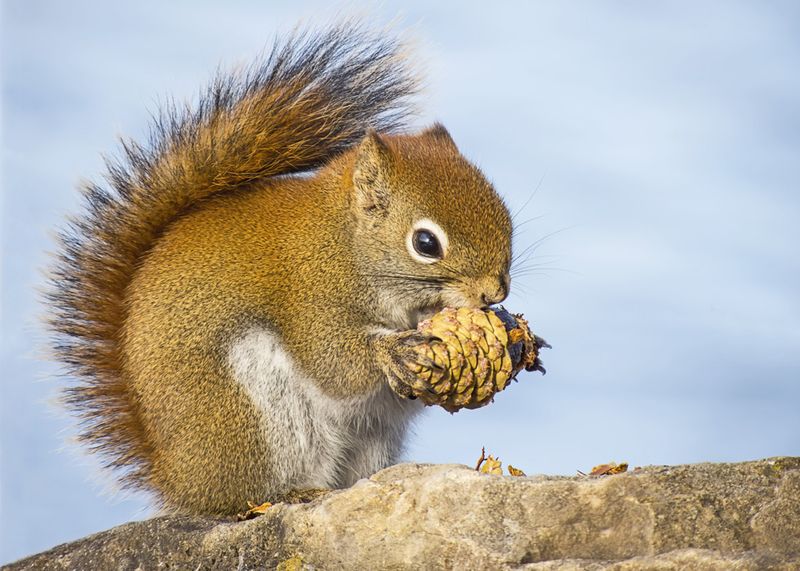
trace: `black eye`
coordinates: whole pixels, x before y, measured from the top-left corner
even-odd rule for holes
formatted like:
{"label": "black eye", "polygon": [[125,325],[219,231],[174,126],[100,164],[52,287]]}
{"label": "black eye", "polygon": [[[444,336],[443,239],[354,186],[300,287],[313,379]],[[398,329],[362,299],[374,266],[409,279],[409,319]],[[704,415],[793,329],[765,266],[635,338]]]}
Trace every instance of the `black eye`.
{"label": "black eye", "polygon": [[417,253],[423,256],[433,258],[441,258],[443,254],[441,246],[436,236],[428,230],[420,229],[414,232],[412,240],[413,246]]}

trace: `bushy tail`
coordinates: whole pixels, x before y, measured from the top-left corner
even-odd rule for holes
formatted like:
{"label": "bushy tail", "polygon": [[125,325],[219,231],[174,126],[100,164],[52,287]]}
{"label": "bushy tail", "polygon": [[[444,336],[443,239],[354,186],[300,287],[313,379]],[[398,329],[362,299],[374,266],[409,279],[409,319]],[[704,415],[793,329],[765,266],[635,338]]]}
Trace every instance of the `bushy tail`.
{"label": "bushy tail", "polygon": [[353,23],[318,32],[300,32],[275,45],[266,62],[236,74],[218,77],[202,96],[195,110],[171,106],[157,118],[147,146],[124,140],[122,160],[107,162],[107,187],[92,184],[84,188],[87,212],[72,220],[61,236],[61,246],[47,297],[52,309],[49,321],[55,336],[56,356],[79,381],[66,390],[65,402],[82,419],[82,438],[93,450],[101,452],[110,466],[124,469],[123,483],[135,487],[147,479],[150,453],[121,364],[121,330],[126,318],[124,293],[140,260],[169,224],[190,206],[215,194],[229,191],[258,179],[313,169],[358,142],[368,127],[386,131],[400,129],[410,110],[408,98],[417,90],[414,76],[408,71],[398,41],[372,35]]}

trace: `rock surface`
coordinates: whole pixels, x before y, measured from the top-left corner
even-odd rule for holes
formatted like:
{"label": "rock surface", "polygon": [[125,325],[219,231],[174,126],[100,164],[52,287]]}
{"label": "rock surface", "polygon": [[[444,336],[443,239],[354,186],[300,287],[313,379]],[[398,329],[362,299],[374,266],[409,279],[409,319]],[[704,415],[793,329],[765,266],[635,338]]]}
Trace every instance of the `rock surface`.
{"label": "rock surface", "polygon": [[404,464],[389,468],[345,491],[338,491],[306,505],[275,505],[262,517],[241,523],[186,517],[164,517],[123,525],[12,564],[7,569],[332,569],[528,569],[533,570],[800,569],[800,458],[775,458],[736,464],[706,464],[666,467],[649,467],[629,473],[599,477],[515,477],[480,474],[465,466]]}

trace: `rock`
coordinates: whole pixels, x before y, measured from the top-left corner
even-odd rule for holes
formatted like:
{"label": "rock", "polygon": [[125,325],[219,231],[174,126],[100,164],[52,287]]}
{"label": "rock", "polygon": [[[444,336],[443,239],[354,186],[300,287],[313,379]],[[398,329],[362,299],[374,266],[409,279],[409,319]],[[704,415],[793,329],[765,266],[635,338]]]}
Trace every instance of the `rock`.
{"label": "rock", "polygon": [[8,570],[127,569],[524,569],[535,570],[800,569],[800,458],[776,458],[746,463],[651,467],[617,475],[598,477],[515,477],[480,474],[465,466],[404,464],[385,469],[371,478],[305,505],[278,504],[258,519],[242,522],[171,516],[127,524],[8,565]]}

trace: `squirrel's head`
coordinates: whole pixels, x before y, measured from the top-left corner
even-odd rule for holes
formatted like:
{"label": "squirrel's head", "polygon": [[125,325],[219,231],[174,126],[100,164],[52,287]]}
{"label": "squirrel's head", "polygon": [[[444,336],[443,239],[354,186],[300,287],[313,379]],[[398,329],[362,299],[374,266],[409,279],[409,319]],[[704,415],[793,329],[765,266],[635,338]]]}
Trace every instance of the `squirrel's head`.
{"label": "squirrel's head", "polygon": [[355,227],[353,245],[360,268],[370,282],[378,284],[379,317],[391,328],[414,328],[420,319],[427,317],[444,307],[485,307],[502,301],[509,293],[512,225],[509,213],[504,203],[480,171],[463,157],[445,128],[438,124],[416,136],[387,136],[370,132],[356,149],[352,180]]}

